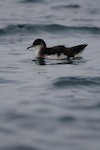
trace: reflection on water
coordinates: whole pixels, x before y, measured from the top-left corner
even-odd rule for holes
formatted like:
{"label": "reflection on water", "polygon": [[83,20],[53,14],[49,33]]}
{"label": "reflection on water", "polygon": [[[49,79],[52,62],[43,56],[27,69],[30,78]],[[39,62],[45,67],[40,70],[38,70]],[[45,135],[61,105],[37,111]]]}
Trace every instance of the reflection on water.
{"label": "reflection on water", "polygon": [[35,60],[31,60],[34,61],[36,64],[41,65],[46,65],[46,63],[44,59],[42,58],[38,58],[38,56]]}
{"label": "reflection on water", "polygon": [[41,65],[58,65],[62,64],[60,65],[65,64],[72,64],[76,65],[80,63],[85,63],[86,61],[81,58],[83,57],[78,57],[70,59],[66,59],[58,60],[60,59],[56,60],[58,59],[51,60],[53,59],[47,59],[35,57],[37,58],[31,61],[34,61],[36,64]]}

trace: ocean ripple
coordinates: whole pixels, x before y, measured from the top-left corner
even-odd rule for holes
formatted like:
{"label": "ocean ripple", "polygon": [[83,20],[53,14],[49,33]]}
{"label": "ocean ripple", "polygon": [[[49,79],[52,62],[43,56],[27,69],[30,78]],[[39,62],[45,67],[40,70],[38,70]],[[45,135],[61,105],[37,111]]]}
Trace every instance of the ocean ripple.
{"label": "ocean ripple", "polygon": [[4,28],[1,28],[0,30],[0,34],[1,36],[8,35],[13,35],[17,34],[21,33],[19,34],[23,34],[30,33],[28,34],[35,33],[35,34],[45,31],[43,32],[54,33],[61,33],[65,32],[63,33],[67,32],[65,33],[73,32],[82,33],[84,32],[92,34],[100,34],[100,28],[98,27],[81,26],[68,26],[57,24],[13,24],[8,26]]}
{"label": "ocean ripple", "polygon": [[68,5],[63,5],[57,6],[53,6],[53,9],[76,9],[81,8],[81,6],[77,4],[70,4]]}
{"label": "ocean ripple", "polygon": [[88,77],[90,78],[86,77],[88,78],[82,77],[60,77],[56,79],[53,81],[53,86],[55,86],[59,88],[65,87],[69,87],[70,85],[70,87],[75,86],[73,87],[80,86],[100,86],[100,77],[96,77],[92,78]]}
{"label": "ocean ripple", "polygon": [[63,123],[64,123],[67,122],[65,123],[75,122],[76,120],[76,118],[72,116],[68,116],[64,115],[64,116],[59,117],[59,121]]}
{"label": "ocean ripple", "polygon": [[2,78],[0,76],[0,84],[10,84],[15,83],[13,84],[17,83],[15,84],[19,83],[15,80],[8,79]]}
{"label": "ocean ripple", "polygon": [[10,147],[8,146],[7,148],[1,149],[4,150],[38,150],[38,149],[32,146],[33,147],[29,146],[26,146],[25,144],[23,145],[18,145]]}
{"label": "ocean ripple", "polygon": [[22,0],[21,3],[38,3],[43,2],[43,0]]}

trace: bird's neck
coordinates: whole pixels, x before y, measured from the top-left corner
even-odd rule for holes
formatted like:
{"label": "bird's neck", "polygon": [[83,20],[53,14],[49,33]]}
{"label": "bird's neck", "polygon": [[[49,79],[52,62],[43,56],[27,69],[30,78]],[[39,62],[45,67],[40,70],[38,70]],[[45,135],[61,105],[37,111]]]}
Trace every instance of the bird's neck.
{"label": "bird's neck", "polygon": [[47,47],[43,45],[37,45],[39,46],[35,46],[36,50],[36,57],[41,57],[42,51]]}

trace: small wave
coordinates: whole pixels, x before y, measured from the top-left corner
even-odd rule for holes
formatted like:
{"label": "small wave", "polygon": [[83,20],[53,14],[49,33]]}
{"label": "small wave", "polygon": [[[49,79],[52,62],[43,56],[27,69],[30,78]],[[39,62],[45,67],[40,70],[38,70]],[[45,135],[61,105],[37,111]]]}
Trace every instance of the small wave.
{"label": "small wave", "polygon": [[62,25],[54,24],[49,25],[35,24],[17,24],[15,25],[10,25],[4,28],[0,29],[0,35],[14,34],[19,33],[27,33],[25,32],[32,33],[42,31],[49,31],[47,32],[53,31],[51,32],[56,31],[60,31],[61,29],[61,31],[66,29],[66,27]]}
{"label": "small wave", "polygon": [[63,5],[57,6],[53,6],[53,9],[76,9],[81,8],[81,6],[77,4],[70,4],[68,5]]}
{"label": "small wave", "polygon": [[6,129],[3,125],[3,127],[0,127],[0,133],[11,134],[15,133],[11,130],[7,128]]}
{"label": "small wave", "polygon": [[53,82],[53,86],[59,87],[59,88],[71,86],[77,87],[75,86],[100,86],[100,77],[90,78],[86,77],[88,78],[76,77],[62,77],[55,79]]}
{"label": "small wave", "polygon": [[59,117],[59,121],[63,123],[68,122],[66,123],[71,122],[77,121],[76,120],[76,118],[72,116],[64,116],[66,115]]}
{"label": "small wave", "polygon": [[20,145],[18,144],[14,146],[7,146],[6,148],[6,146],[1,150],[37,150],[39,149],[33,146],[27,146],[27,144],[22,144]]}
{"label": "small wave", "polygon": [[2,78],[0,78],[0,84],[4,84],[11,83],[17,82],[15,81]]}
{"label": "small wave", "polygon": [[15,80],[8,79],[2,78],[0,76],[0,84],[19,84],[19,82]]}
{"label": "small wave", "polygon": [[0,35],[8,35],[6,34],[10,35],[8,34],[12,35],[10,34],[22,33],[26,32],[28,29],[28,31],[32,30],[32,26],[27,24],[18,24],[14,25],[10,25],[4,28],[0,29]]}
{"label": "small wave", "polygon": [[80,8],[81,6],[77,4],[71,4],[64,7],[68,8]]}
{"label": "small wave", "polygon": [[42,0],[24,0],[20,1],[20,3],[39,3],[44,1]]}
{"label": "small wave", "polygon": [[11,110],[6,111],[4,115],[5,115],[5,120],[8,121],[20,120],[24,119],[28,119],[30,117],[26,114],[20,113],[15,110],[11,109]]}
{"label": "small wave", "polygon": [[[95,110],[93,109],[98,110],[96,109],[100,110],[100,103],[98,101],[98,103],[91,105],[91,104],[86,106],[82,105],[81,106],[79,105],[78,104],[77,109],[81,109],[82,111],[82,109],[91,110]],[[96,97],[96,99],[97,99],[97,98]]]}
{"label": "small wave", "polygon": [[78,32],[82,33],[84,32],[94,34],[99,34],[100,32],[100,28],[96,27],[92,27],[80,26],[68,26],[57,24],[17,24],[15,25],[10,25],[4,28],[1,28],[0,30],[0,34],[1,36],[8,35],[23,34],[27,34],[25,33],[32,34],[30,33],[34,34],[33,33],[37,34],[44,31],[44,32],[53,33],[61,33],[65,32],[69,33],[72,32]]}

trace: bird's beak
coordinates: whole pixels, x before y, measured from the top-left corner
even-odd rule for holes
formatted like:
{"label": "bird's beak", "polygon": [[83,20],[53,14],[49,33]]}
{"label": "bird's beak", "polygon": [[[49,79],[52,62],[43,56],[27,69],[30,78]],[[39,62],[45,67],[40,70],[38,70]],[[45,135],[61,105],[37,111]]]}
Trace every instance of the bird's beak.
{"label": "bird's beak", "polygon": [[27,46],[27,50],[35,46],[32,45],[28,47]]}

